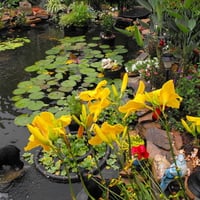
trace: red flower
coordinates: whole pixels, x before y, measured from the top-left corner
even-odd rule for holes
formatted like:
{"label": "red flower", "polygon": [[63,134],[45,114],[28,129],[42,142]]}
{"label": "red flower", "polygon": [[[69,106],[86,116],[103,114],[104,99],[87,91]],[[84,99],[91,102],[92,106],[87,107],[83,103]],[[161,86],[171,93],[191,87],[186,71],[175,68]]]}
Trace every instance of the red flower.
{"label": "red flower", "polygon": [[164,47],[166,44],[164,39],[160,39],[159,44],[159,46]]}
{"label": "red flower", "polygon": [[143,158],[147,159],[149,157],[149,153],[147,151],[145,146],[144,145],[140,145],[136,147],[132,147],[131,150],[131,152],[133,156],[137,156],[138,160],[141,160]]}
{"label": "red flower", "polygon": [[161,112],[160,108],[156,108],[154,112],[152,114],[152,118],[153,120],[157,120],[161,114]]}

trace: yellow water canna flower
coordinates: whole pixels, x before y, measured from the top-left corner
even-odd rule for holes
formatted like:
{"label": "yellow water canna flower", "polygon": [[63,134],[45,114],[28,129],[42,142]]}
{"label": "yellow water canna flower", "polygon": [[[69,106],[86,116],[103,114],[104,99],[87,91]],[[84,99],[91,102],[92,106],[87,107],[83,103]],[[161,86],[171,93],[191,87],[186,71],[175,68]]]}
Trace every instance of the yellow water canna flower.
{"label": "yellow water canna flower", "polygon": [[200,117],[195,117],[187,115],[186,118],[188,120],[188,124],[185,120],[181,119],[182,124],[186,130],[190,133],[195,137],[199,134],[200,134]]}
{"label": "yellow water canna flower", "polygon": [[125,117],[127,117],[131,114],[141,109],[146,107],[145,102],[145,96],[144,94],[145,86],[144,82],[140,81],[139,84],[139,86],[135,96],[133,99],[128,101],[125,105],[119,106],[119,111],[123,113],[126,113]]}
{"label": "yellow water canna flower", "polygon": [[42,146],[45,150],[49,150],[53,145],[53,141],[59,137],[59,136],[64,137],[65,137],[66,133],[65,127],[69,125],[71,122],[71,116],[67,115],[64,115],[57,119],[55,117],[51,112],[41,112],[39,115],[34,118],[32,124],[28,124],[27,127],[29,131],[31,134],[28,145],[25,148],[25,150],[30,150],[38,146]]}
{"label": "yellow water canna flower", "polygon": [[124,91],[125,93],[126,87],[127,89],[128,79],[128,75],[126,72],[123,77],[121,88],[121,96]]}
{"label": "yellow water canna flower", "polygon": [[120,124],[118,124],[112,125],[108,124],[108,122],[104,122],[100,128],[99,125],[95,124],[94,125],[93,130],[95,134],[96,135],[89,140],[89,144],[93,145],[97,145],[103,143],[101,142],[106,142],[108,144],[112,146],[112,142],[116,141],[117,139],[117,135],[123,132],[124,128],[125,127]]}
{"label": "yellow water canna flower", "polygon": [[104,108],[108,107],[111,103],[108,99],[101,99],[101,100],[89,103],[88,102],[88,106],[90,113],[94,115],[94,122],[96,122],[100,113],[101,113]]}
{"label": "yellow water canna flower", "polygon": [[195,125],[200,126],[200,117],[195,117],[187,115],[186,118],[188,121],[195,123]]}
{"label": "yellow water canna flower", "polygon": [[106,89],[108,88],[104,88],[102,87],[106,86],[107,82],[108,81],[104,80],[100,82],[99,82],[95,89],[94,90],[90,90],[84,91],[79,94],[79,98],[84,101],[91,101],[91,100],[99,98],[99,93],[101,92],[101,95],[105,95],[103,94],[107,91],[102,91],[104,89],[108,90]]}
{"label": "yellow water canna flower", "polygon": [[162,108],[163,112],[164,111],[166,106],[168,107],[175,108],[179,108],[180,106],[181,100],[182,102],[182,97],[179,96],[175,91],[174,84],[173,80],[170,80],[163,84],[163,85],[161,89],[155,90],[151,92],[147,93],[147,92],[145,93],[146,101],[151,103],[153,107],[154,108],[158,108],[156,107]]}
{"label": "yellow water canna flower", "polygon": [[48,132],[42,132],[39,130],[40,129],[31,125],[27,125],[28,129],[32,135],[29,137],[29,141],[28,145],[23,149],[26,151],[27,151],[39,146],[42,146],[43,149],[47,151],[53,146],[51,141],[48,136]]}

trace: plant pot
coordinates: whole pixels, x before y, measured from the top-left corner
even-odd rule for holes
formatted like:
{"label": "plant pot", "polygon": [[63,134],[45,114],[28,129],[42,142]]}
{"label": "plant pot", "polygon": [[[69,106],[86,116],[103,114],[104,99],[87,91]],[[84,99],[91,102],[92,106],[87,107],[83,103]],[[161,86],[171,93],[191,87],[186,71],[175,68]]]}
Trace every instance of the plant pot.
{"label": "plant pot", "polygon": [[115,45],[115,41],[116,35],[112,33],[113,34],[108,35],[103,32],[100,33],[101,43],[104,44],[108,44],[106,45],[114,46]]}
{"label": "plant pot", "polygon": [[[51,173],[46,170],[44,165],[39,161],[42,156],[43,156],[43,152],[41,148],[40,150],[36,151],[36,153],[34,157],[34,161],[36,169],[44,176],[52,181],[60,183],[69,183],[69,177],[72,183],[79,182],[80,182],[80,180],[79,173],[71,172],[70,171],[69,175],[59,175]],[[110,147],[106,146],[106,151],[103,157],[99,159],[98,166],[98,167],[99,168],[95,167],[91,170],[81,169],[81,166],[80,169],[77,171],[81,171],[83,175],[86,174],[90,173],[91,174],[96,174],[100,171],[99,170],[103,169],[110,154]],[[92,156],[93,151],[91,148],[85,155],[78,157],[77,158],[77,162],[79,162],[83,161],[86,157],[90,155]],[[87,173],[84,173],[85,172]]]}
{"label": "plant pot", "polygon": [[104,72],[103,71],[105,77],[112,78],[121,78],[123,73],[124,73],[124,68],[120,66],[118,69],[113,69],[115,70],[109,69],[105,69]]}
{"label": "plant pot", "polygon": [[76,36],[85,35],[88,30],[88,26],[86,25],[81,27],[72,25],[70,26],[68,26],[64,27],[64,36]]}

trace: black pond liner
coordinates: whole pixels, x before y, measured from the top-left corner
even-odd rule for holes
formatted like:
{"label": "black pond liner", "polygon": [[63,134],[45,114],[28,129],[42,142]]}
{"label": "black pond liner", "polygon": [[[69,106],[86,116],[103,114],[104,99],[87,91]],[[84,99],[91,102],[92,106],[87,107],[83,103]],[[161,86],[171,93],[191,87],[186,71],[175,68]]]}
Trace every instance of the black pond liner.
{"label": "black pond liner", "polygon": [[[36,152],[34,157],[34,161],[36,169],[43,175],[50,180],[59,183],[69,183],[69,177],[67,176],[56,175],[51,173],[47,172],[45,168],[39,161],[39,159],[42,155],[42,149],[41,149],[37,151]],[[101,170],[105,167],[106,163],[106,161],[108,158],[111,152],[111,150],[109,146],[108,145],[105,154],[99,161],[98,166],[99,168],[95,168],[89,171],[87,171],[86,175],[89,174],[94,174],[94,175],[98,173],[100,168],[100,170]],[[80,182],[80,178],[78,174],[76,173],[71,172],[70,174],[70,178],[72,183]],[[87,155],[82,155],[84,156],[78,158],[79,161],[83,160],[86,156]],[[91,152],[90,150],[87,154],[88,155],[92,153]]]}

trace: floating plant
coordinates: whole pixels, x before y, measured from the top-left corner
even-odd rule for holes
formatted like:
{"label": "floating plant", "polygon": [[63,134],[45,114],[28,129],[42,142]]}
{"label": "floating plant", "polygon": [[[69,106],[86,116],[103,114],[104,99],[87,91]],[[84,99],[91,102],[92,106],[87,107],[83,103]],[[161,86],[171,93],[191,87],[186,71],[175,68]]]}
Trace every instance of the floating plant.
{"label": "floating plant", "polygon": [[109,45],[101,45],[99,37],[93,37],[91,42],[87,43],[85,36],[79,36],[77,37],[66,37],[60,40],[60,44],[47,51],[45,59],[36,62],[32,65],[25,68],[25,71],[31,74],[32,76],[29,81],[21,81],[13,92],[14,95],[12,99],[15,103],[15,106],[21,110],[24,113],[15,118],[15,124],[22,126],[30,122],[37,111],[47,110],[52,112],[58,117],[64,114],[70,114],[74,111],[69,107],[73,104],[69,101],[78,101],[72,97],[76,96],[80,90],[84,90],[90,88],[94,88],[97,83],[101,80],[99,73],[102,72],[101,59],[110,57],[114,59],[123,66],[124,60],[123,56],[128,50],[122,45],[118,45],[114,48],[111,49]]}

